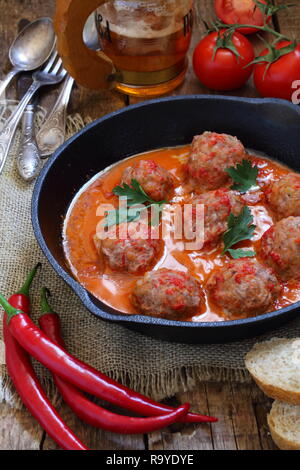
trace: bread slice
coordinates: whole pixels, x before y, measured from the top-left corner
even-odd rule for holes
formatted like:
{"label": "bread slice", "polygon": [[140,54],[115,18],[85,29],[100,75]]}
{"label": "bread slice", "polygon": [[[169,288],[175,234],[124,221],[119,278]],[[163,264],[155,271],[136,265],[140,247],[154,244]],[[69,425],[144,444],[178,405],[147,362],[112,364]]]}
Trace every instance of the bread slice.
{"label": "bread slice", "polygon": [[300,338],[288,339],[274,338],[265,342],[255,344],[253,348],[247,354],[245,358],[245,364],[251,375],[257,384],[267,396],[277,400],[296,405],[300,405]]}
{"label": "bread slice", "polygon": [[281,402],[276,400],[273,404],[269,415],[268,416],[268,422],[272,437],[276,445],[282,450],[300,450],[300,406],[297,406]]}

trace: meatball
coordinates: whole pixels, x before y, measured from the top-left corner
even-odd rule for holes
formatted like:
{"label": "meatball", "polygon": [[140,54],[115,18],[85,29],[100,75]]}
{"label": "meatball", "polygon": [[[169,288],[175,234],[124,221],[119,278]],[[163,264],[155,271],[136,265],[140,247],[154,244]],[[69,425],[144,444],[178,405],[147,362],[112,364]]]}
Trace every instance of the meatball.
{"label": "meatball", "polygon": [[167,170],[151,160],[140,160],[132,166],[127,167],[123,172],[122,181],[123,185],[124,183],[131,185],[132,178],[133,179],[137,180],[143,189],[150,198],[156,201],[166,200],[174,186],[174,181],[172,175]]}
{"label": "meatball", "polygon": [[106,234],[106,238],[100,239],[96,234],[94,241],[99,254],[104,257],[110,268],[114,270],[126,272],[134,274],[144,272],[154,264],[161,249],[161,240],[152,238],[152,231],[145,223],[137,222],[131,222],[126,228],[126,224],[120,224],[116,235],[115,227],[111,228]]}
{"label": "meatball", "polygon": [[184,319],[196,314],[204,303],[204,295],[201,287],[198,281],[192,276],[183,272],[163,268],[159,270],[146,273],[143,279],[139,280],[135,286],[132,295],[132,302],[136,309],[145,315],[176,320]]}
{"label": "meatball", "polygon": [[272,307],[272,303],[277,299],[281,291],[281,287],[276,277],[270,269],[265,267],[255,260],[245,259],[234,260],[220,268],[210,276],[206,286],[210,294],[211,299],[217,306],[222,308],[229,316],[254,316],[265,312]]}
{"label": "meatball", "polygon": [[284,281],[300,278],[300,217],[289,217],[279,221],[264,234],[261,240],[260,251],[260,255],[266,264],[274,269],[280,278]]}
{"label": "meatball", "polygon": [[300,174],[296,174],[290,173],[283,177],[278,181],[274,182],[271,188],[271,190],[267,195],[267,199],[271,207],[275,212],[278,220],[285,217],[294,216],[300,216]]}
{"label": "meatball", "polygon": [[225,169],[235,165],[243,160],[246,156],[246,152],[244,147],[240,141],[235,137],[225,134],[218,134],[214,132],[204,132],[202,135],[194,137],[192,144],[191,151],[186,167],[186,171],[190,182],[194,188],[202,192],[219,188],[228,182],[229,176]]}
{"label": "meatball", "polygon": [[[198,196],[193,199],[193,211],[192,209],[193,219],[196,217],[196,205],[204,204],[204,244],[214,244],[218,242],[221,236],[228,228],[228,218],[231,212],[236,216],[240,213],[244,205],[239,193],[230,190],[226,188],[222,188],[217,190],[208,192]],[[194,219],[193,221],[193,228],[194,234],[196,229],[196,224]]]}

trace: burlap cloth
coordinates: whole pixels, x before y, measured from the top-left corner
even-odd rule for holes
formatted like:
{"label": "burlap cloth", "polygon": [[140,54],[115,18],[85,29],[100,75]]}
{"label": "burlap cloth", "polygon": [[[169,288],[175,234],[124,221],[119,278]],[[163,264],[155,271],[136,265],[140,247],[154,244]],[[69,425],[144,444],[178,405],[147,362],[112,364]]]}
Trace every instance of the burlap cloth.
{"label": "burlap cloth", "polygon": [[[254,339],[228,344],[200,345],[196,346],[163,342],[139,334],[117,325],[106,323],[94,317],[86,310],[73,292],[55,273],[41,252],[35,239],[31,225],[30,208],[33,185],[22,182],[16,171],[15,158],[18,143],[16,139],[4,171],[0,178],[0,256],[1,262],[0,291],[7,297],[19,288],[28,272],[40,260],[43,264],[43,269],[33,286],[33,318],[37,320],[39,288],[45,285],[51,289],[53,296],[52,302],[54,307],[61,315],[65,340],[70,351],[83,360],[118,380],[126,383],[135,389],[155,398],[162,398],[194,387],[201,381],[214,380],[219,381],[229,379],[239,381],[250,380],[244,366],[243,359],[245,354],[258,339]],[[3,342],[0,340],[2,379],[0,386],[0,399],[15,406],[19,403],[6,374]],[[275,335],[281,337],[293,337],[300,336],[300,318],[275,331],[259,339],[265,339]],[[49,373],[43,366],[36,365],[38,374],[50,395],[55,393]],[[68,117],[68,135],[70,136],[86,124],[78,115]],[[43,119],[43,113],[40,109],[39,120]]]}

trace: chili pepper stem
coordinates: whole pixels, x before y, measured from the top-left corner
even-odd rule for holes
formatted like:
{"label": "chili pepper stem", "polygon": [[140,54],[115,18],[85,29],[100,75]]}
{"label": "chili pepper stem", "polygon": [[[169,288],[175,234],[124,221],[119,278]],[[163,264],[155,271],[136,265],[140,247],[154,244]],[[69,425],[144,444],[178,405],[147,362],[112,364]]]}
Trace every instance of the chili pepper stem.
{"label": "chili pepper stem", "polygon": [[44,287],[41,290],[40,305],[40,309],[41,315],[43,315],[49,313],[55,313],[48,301],[47,296],[50,296],[51,294],[50,290],[48,288]]}
{"label": "chili pepper stem", "polygon": [[8,319],[8,323],[10,322],[13,317],[20,314],[24,314],[25,313],[21,310],[17,309],[10,305],[10,304],[1,294],[0,296],[0,304],[3,308],[7,314]]}
{"label": "chili pepper stem", "polygon": [[29,291],[34,278],[39,268],[42,266],[41,263],[37,263],[37,264],[34,268],[29,274],[23,285],[19,291],[18,290],[17,294],[22,294],[26,296],[29,296]]}

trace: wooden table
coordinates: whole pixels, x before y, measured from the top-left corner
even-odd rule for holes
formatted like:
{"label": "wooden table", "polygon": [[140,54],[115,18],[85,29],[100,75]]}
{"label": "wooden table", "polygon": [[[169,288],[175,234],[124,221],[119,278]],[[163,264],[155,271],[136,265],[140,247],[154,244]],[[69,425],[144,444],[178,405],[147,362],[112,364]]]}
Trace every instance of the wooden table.
{"label": "wooden table", "polygon": [[[141,449],[158,450],[218,450],[267,450],[276,448],[268,432],[266,416],[272,402],[253,384],[219,383],[202,383],[196,390],[173,397],[180,402],[190,401],[194,409],[219,417],[219,422],[212,426],[206,425],[196,426],[192,425],[178,426],[163,432],[157,432],[144,436],[123,436],[115,435],[88,427],[75,417],[64,404],[60,407],[60,412],[71,427],[84,442],[93,449],[114,450],[120,449],[135,450]],[[42,450],[57,449],[55,443],[49,438],[26,410],[15,410],[4,404],[0,404],[0,449],[29,450]],[[54,8],[54,0],[0,0],[1,21],[0,28],[0,61],[3,71],[7,71],[9,67],[7,56],[8,48],[16,33],[21,18],[32,20],[39,16],[52,16]],[[70,113],[77,112],[84,116],[90,116],[94,119],[134,102],[131,98],[112,92],[92,92],[77,87],[74,91],[69,109]],[[300,4],[289,13],[284,11],[274,22],[276,28],[292,37],[296,37],[300,24]],[[209,19],[213,17],[212,0],[196,0],[197,8],[197,22],[193,39],[193,47],[197,42],[205,30],[199,18]],[[200,84],[190,67],[185,83],[175,91],[176,95],[193,93],[198,94],[212,93]],[[251,82],[233,94],[241,96],[258,96]],[[256,37],[253,41],[256,48],[261,47]],[[277,3],[290,3],[285,0],[278,0]],[[14,89],[10,96],[15,96]]]}

